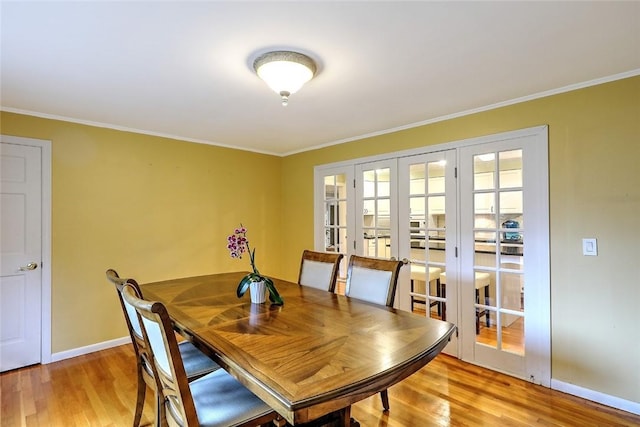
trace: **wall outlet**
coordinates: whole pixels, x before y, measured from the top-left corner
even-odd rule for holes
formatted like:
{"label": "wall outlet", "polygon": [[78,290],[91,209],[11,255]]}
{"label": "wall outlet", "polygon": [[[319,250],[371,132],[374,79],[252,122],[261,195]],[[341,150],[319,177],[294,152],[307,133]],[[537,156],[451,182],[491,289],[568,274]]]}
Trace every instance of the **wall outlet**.
{"label": "wall outlet", "polygon": [[597,256],[597,239],[595,238],[582,238],[583,255],[588,256]]}

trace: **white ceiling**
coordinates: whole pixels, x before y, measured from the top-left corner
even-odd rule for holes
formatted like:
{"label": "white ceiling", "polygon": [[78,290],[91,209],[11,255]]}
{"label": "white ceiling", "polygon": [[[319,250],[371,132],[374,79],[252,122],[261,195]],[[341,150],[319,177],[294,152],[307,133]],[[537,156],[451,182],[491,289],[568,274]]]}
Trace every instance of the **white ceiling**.
{"label": "white ceiling", "polygon": [[[1,105],[3,110],[31,114],[282,155],[425,123],[458,114],[573,87],[640,74],[640,2],[346,2],[328,1],[266,2],[222,1],[60,2],[1,1]],[[264,51],[290,48],[310,55],[319,65],[317,76],[290,99],[289,107],[282,107],[279,98],[252,72],[252,60]]]}

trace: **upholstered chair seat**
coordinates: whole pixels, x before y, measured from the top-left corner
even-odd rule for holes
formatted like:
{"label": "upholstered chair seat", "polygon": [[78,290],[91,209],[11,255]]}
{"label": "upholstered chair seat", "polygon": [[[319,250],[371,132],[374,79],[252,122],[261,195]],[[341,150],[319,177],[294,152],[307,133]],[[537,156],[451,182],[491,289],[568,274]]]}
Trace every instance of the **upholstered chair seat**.
{"label": "upholstered chair seat", "polygon": [[273,412],[271,408],[263,402],[234,378],[223,370],[219,370],[209,374],[190,383],[189,386],[197,414],[200,426],[214,427],[233,426],[240,425],[248,419],[254,419],[266,416]]}

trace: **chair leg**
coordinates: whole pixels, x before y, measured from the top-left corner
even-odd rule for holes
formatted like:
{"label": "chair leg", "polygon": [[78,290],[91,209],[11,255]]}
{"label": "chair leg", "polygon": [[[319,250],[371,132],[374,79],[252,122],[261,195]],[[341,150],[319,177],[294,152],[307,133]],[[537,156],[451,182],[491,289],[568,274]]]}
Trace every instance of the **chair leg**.
{"label": "chair leg", "polygon": [[160,394],[154,389],[154,393],[156,397],[155,402],[155,426],[160,427],[167,426],[166,412],[166,408],[163,400]]}
{"label": "chair leg", "polygon": [[[440,294],[442,298],[446,300],[446,283],[441,283],[440,279],[437,279],[437,285],[440,290]],[[446,302],[441,302],[442,312],[441,316],[441,320],[446,321]]]}
{"label": "chair leg", "polygon": [[142,375],[142,368],[139,363],[138,366],[137,371],[138,375],[138,382],[136,404],[135,413],[133,423],[133,427],[139,427],[140,423],[145,401],[145,397],[146,391],[147,386]]}
{"label": "chair leg", "polygon": [[[490,301],[489,292],[489,287],[487,286],[486,285],[484,290],[485,298],[485,305],[489,305]],[[489,327],[490,327],[490,311],[488,310],[484,310],[486,311],[485,315],[486,319],[486,326]]]}
{"label": "chair leg", "polygon": [[380,392],[380,393],[383,409],[384,411],[388,411],[390,406],[389,403],[388,394],[388,390],[386,389]]}

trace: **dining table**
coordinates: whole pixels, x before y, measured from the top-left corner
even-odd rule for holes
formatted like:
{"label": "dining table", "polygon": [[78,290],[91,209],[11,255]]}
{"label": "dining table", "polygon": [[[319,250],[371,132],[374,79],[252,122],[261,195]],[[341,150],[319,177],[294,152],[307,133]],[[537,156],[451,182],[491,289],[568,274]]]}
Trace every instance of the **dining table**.
{"label": "dining table", "polygon": [[236,293],[237,285],[248,272],[232,272],[160,281],[141,285],[145,299],[162,302],[166,307],[177,332],[193,343],[272,408],[290,425],[360,425],[350,415],[350,405],[384,390],[408,377],[426,365],[444,349],[456,328],[452,323],[366,302],[272,277],[274,284],[284,301],[283,305],[252,303],[248,294],[239,299]]}

